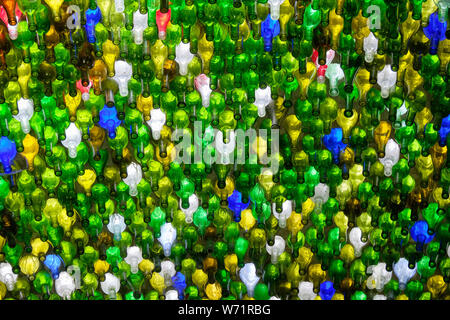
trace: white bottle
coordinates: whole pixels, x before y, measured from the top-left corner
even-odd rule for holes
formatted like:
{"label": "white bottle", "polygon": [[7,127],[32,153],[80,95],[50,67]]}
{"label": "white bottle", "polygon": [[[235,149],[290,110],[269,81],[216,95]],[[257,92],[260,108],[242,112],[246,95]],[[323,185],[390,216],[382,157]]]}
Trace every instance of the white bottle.
{"label": "white bottle", "polygon": [[142,253],[142,249],[136,246],[132,246],[127,248],[127,255],[124,259],[126,263],[130,265],[131,269],[131,273],[135,274],[138,272],[139,268],[138,269],[139,263],[143,260]]}
{"label": "white bottle", "polygon": [[266,107],[273,101],[271,97],[271,90],[270,86],[268,86],[264,89],[259,88],[255,90],[255,100],[254,105],[256,105],[258,109],[258,116],[261,117],[265,117],[266,115]]}
{"label": "white bottle", "polygon": [[215,138],[215,147],[218,153],[218,163],[223,164],[228,164],[232,163],[232,161],[231,157],[233,152],[234,152],[236,144],[236,135],[234,131],[235,130],[227,130],[227,137],[229,138],[227,143],[226,143],[222,140],[224,140],[223,134],[221,130],[217,130],[217,132]]}
{"label": "white bottle", "polygon": [[70,159],[71,158],[76,158],[77,154],[77,148],[81,142],[82,138],[82,131],[76,126],[74,122],[71,122],[69,126],[65,131],[66,139],[62,141],[61,140],[62,145],[68,149]]}
{"label": "white bottle", "polygon": [[172,276],[173,278],[176,274],[175,265],[172,261],[168,260],[165,260],[161,262],[161,271],[159,272],[162,277],[164,278],[165,286],[166,287],[168,287],[172,285]]}
{"label": "white bottle", "polygon": [[246,286],[247,290],[247,294],[249,297],[253,297],[255,287],[261,278],[256,275],[256,268],[254,264],[255,263],[246,263],[239,271],[239,276],[241,280]]}
{"label": "white bottle", "polygon": [[170,257],[172,245],[175,243],[177,233],[175,228],[173,227],[172,223],[165,223],[165,224],[161,226],[161,235],[158,239],[158,240],[163,248],[165,257]]}
{"label": "white bottle", "polygon": [[282,212],[280,213],[276,211],[276,205],[274,202],[272,205],[272,212],[277,220],[278,220],[279,226],[281,228],[285,228],[286,226],[286,220],[291,216],[293,209],[293,204],[291,200],[285,200],[282,205]]}
{"label": "white bottle", "polygon": [[175,61],[178,63],[179,67],[179,71],[180,75],[184,76],[187,75],[188,71],[188,66],[194,57],[194,56],[190,51],[190,43],[185,43],[181,42],[176,46],[175,50],[176,56]]}
{"label": "white bottle", "polygon": [[314,210],[317,212],[320,212],[323,204],[327,202],[329,198],[329,194],[330,190],[329,191],[329,186],[323,183],[320,183],[315,186],[314,193],[312,200],[314,202],[315,206]]}
{"label": "white bottle", "polygon": [[138,195],[138,193],[137,186],[142,179],[142,169],[140,165],[134,162],[132,162],[127,168],[127,177],[123,179],[123,182],[129,186],[129,195],[133,197]]}
{"label": "white bottle", "polygon": [[125,220],[123,216],[117,213],[114,214],[109,217],[109,222],[107,226],[107,227],[110,232],[114,234],[114,240],[119,241],[121,240],[121,233],[126,229],[126,225],[124,221]]}
{"label": "white bottle", "polygon": [[7,262],[3,262],[5,263],[0,263],[0,282],[4,283],[6,286],[8,291],[12,291],[13,290],[18,277],[19,276],[12,271],[12,266]]}
{"label": "white bottle", "polygon": [[20,121],[23,133],[27,134],[29,133],[31,128],[29,122],[32,117],[34,113],[34,107],[33,100],[29,99],[21,98],[17,101],[18,110],[18,114],[13,116],[16,120]]}
{"label": "white bottle", "polygon": [[410,269],[408,265],[408,260],[402,257],[394,264],[394,265],[393,269],[396,276],[398,278],[400,290],[404,290],[406,287],[406,285],[412,277],[416,274],[417,270],[417,264],[415,264],[414,269]]}
{"label": "white bottle", "polygon": [[159,108],[155,108],[150,111],[150,120],[147,121],[147,123],[150,127],[152,132],[152,135],[153,139],[158,140],[161,138],[161,132],[166,122],[166,114]]}
{"label": "white bottle", "polygon": [[148,13],[142,14],[141,14],[139,10],[136,10],[133,15],[133,27],[132,31],[134,38],[134,42],[139,45],[143,43],[143,35],[144,31],[148,26]]}
{"label": "white bottle", "polygon": [[165,300],[179,300],[178,296],[178,292],[175,290],[168,290],[165,294]]}
{"label": "white bottle", "polygon": [[384,172],[385,176],[389,176],[388,177],[392,175],[392,169],[395,164],[399,161],[400,155],[400,148],[399,144],[392,139],[389,139],[385,147],[385,154],[384,158],[379,158],[379,160],[384,166]]}
{"label": "white bottle", "polygon": [[121,60],[117,60],[115,61],[115,65],[114,67],[115,73],[114,77],[112,77],[113,80],[117,82],[119,89],[119,94],[123,97],[128,96],[128,83],[132,76],[132,68],[131,64],[130,64],[125,61]]}
{"label": "white bottle", "polygon": [[386,263],[382,262],[381,262],[376,265],[372,265],[368,267],[367,268],[367,274],[371,274],[367,279],[367,287],[370,289],[375,289],[379,292],[381,292],[386,284],[391,280],[392,276],[392,272],[388,272],[386,269]]}
{"label": "white bottle", "polygon": [[339,95],[338,84],[338,82],[344,78],[344,73],[339,63],[331,63],[327,68],[325,75],[329,82],[330,87],[329,91],[330,95],[331,96],[335,97]]}
{"label": "white bottle", "polygon": [[314,300],[318,294],[314,293],[314,286],[312,282],[306,281],[301,281],[299,284],[298,292],[298,296],[300,299],[301,300]]}
{"label": "white bottle", "polygon": [[116,276],[109,272],[105,274],[105,280],[102,282],[100,284],[102,291],[109,296],[110,300],[115,300],[117,296],[117,292],[119,291],[120,287],[120,281]]}
{"label": "white bottle", "polygon": [[193,216],[194,212],[198,209],[199,205],[199,200],[195,193],[193,193],[189,198],[189,207],[186,209],[183,208],[181,204],[182,202],[181,198],[179,201],[179,208],[184,212],[185,216],[185,221],[187,224],[191,224],[193,221]]}
{"label": "white bottle", "polygon": [[353,227],[350,232],[349,237],[350,242],[354,248],[355,252],[355,257],[360,257],[362,253],[362,249],[366,244],[367,246],[367,242],[365,242],[361,241],[362,233],[361,229],[358,227]]}
{"label": "white bottle", "polygon": [[378,40],[371,31],[368,36],[364,38],[363,46],[365,54],[365,61],[370,64],[373,60],[378,48]]}
{"label": "white bottle", "polygon": [[278,261],[278,257],[285,251],[285,240],[280,236],[276,235],[274,241],[274,243],[271,247],[267,242],[266,245],[266,250],[269,254],[271,257],[271,263],[275,265]]}
{"label": "white bottle", "polygon": [[392,65],[386,64],[382,71],[378,71],[377,79],[377,83],[380,85],[381,89],[381,96],[385,99],[389,97],[391,90],[395,88],[395,85],[397,81],[397,72],[392,71],[391,66]]}
{"label": "white bottle", "polygon": [[55,281],[55,289],[57,294],[62,298],[66,300],[70,300],[71,294],[74,292],[75,288],[75,282],[73,278],[66,272],[64,271],[59,274],[59,276]]}

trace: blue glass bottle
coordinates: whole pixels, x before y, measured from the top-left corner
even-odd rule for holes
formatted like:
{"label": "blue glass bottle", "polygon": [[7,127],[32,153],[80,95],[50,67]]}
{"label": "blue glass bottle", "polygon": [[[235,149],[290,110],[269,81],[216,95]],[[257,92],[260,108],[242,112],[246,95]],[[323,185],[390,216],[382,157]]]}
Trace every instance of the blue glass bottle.
{"label": "blue glass bottle", "polygon": [[16,156],[17,152],[15,143],[4,136],[3,135],[0,139],[0,162],[1,162],[4,169],[4,172],[8,174],[12,172],[11,164],[13,160]]}
{"label": "blue glass bottle", "polygon": [[108,107],[106,104],[102,109],[99,114],[100,120],[98,123],[101,127],[108,131],[108,134],[109,138],[114,139],[116,135],[116,128],[121,124],[121,120],[118,119],[117,111],[115,107]]}
{"label": "blue glass bottle", "polygon": [[319,296],[320,296],[322,300],[331,300],[334,295],[336,290],[334,289],[333,282],[329,281],[326,281],[320,284],[320,286]]}
{"label": "blue glass bottle", "polygon": [[439,131],[439,137],[440,137],[439,141],[439,145],[442,147],[444,147],[446,145],[447,141],[447,137],[450,132],[450,115],[448,115],[448,116],[442,119],[441,127]]}
{"label": "blue glass bottle", "polygon": [[180,300],[183,299],[183,296],[185,288],[187,287],[185,275],[180,272],[177,272],[172,278],[173,287],[178,291],[179,298]]}
{"label": "blue glass bottle", "polygon": [[57,279],[62,268],[64,268],[64,263],[62,259],[59,255],[53,254],[48,254],[43,262],[45,266],[49,270],[51,274],[53,279]]}
{"label": "blue glass bottle", "polygon": [[262,23],[261,26],[262,35],[264,42],[264,50],[268,52],[272,51],[272,41],[280,32],[280,25],[278,20],[272,20],[270,13]]}
{"label": "blue glass bottle", "polygon": [[417,243],[416,247],[418,251],[422,251],[424,245],[432,241],[434,237],[434,233],[432,236],[428,232],[428,228],[429,230],[428,224],[426,221],[420,220],[415,223],[411,228],[410,233],[413,240]]}
{"label": "blue glass bottle", "polygon": [[343,138],[343,133],[342,128],[332,128],[330,134],[326,135],[323,136],[323,142],[325,146],[332,154],[334,163],[338,164],[339,162],[339,158],[340,154],[347,146],[348,145],[342,142]]}
{"label": "blue glass bottle", "polygon": [[85,29],[87,34],[88,42],[90,43],[94,43],[96,42],[95,33],[95,28],[96,24],[100,22],[102,17],[101,12],[98,6],[94,9],[89,8],[85,13],[86,19]]}
{"label": "blue glass bottle", "polygon": [[446,37],[445,35],[447,27],[447,22],[440,22],[437,11],[430,16],[429,23],[427,27],[423,28],[423,31],[426,37],[431,40],[430,50],[430,54],[434,55],[437,54],[437,50],[439,45],[439,42],[444,40]]}
{"label": "blue glass bottle", "polygon": [[249,206],[250,202],[244,203],[242,201],[242,195],[238,190],[234,190],[232,194],[228,199],[228,206],[233,212],[234,213],[233,218],[235,222],[239,222],[241,219],[241,212]]}

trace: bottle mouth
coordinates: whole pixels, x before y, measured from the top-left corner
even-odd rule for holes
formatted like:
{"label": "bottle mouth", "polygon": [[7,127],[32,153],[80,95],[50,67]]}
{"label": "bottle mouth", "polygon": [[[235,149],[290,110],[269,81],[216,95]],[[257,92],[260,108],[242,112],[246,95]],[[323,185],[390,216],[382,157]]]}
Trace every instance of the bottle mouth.
{"label": "bottle mouth", "polygon": [[369,63],[373,62],[374,58],[374,52],[369,51],[369,53],[368,51],[365,55],[365,60],[368,64]]}
{"label": "bottle mouth", "polygon": [[329,94],[331,94],[329,95],[335,97],[339,95],[339,92],[337,88],[330,88]]}
{"label": "bottle mouth", "polygon": [[90,94],[86,92],[87,93],[82,93],[82,100],[84,101],[88,101],[90,97]]}
{"label": "bottle mouth", "polygon": [[161,137],[161,133],[162,127],[161,129],[157,128],[158,129],[153,129],[152,131],[152,135],[155,140],[159,140]]}

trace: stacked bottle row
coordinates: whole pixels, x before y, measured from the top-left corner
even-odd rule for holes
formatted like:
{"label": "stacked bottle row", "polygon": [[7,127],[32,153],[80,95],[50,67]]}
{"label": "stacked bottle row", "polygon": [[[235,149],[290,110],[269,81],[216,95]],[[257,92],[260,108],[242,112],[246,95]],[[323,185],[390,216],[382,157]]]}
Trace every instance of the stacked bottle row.
{"label": "stacked bottle row", "polygon": [[[450,125],[450,48],[447,1],[277,1],[94,1],[2,1],[0,9],[0,193],[1,224],[0,235],[0,298],[5,299],[408,299],[448,299],[450,275],[450,158],[446,157]],[[248,138],[238,140],[243,131]]]}

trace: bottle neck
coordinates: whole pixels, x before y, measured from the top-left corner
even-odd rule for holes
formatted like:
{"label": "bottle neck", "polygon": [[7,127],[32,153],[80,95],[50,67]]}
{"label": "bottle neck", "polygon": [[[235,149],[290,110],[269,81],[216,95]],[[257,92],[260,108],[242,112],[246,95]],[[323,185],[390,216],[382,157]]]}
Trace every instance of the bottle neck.
{"label": "bottle neck", "polygon": [[168,0],[160,0],[160,12],[163,13],[167,13],[169,9],[169,7]]}
{"label": "bottle neck", "polygon": [[89,9],[94,10],[97,8],[97,4],[96,0],[89,0]]}

